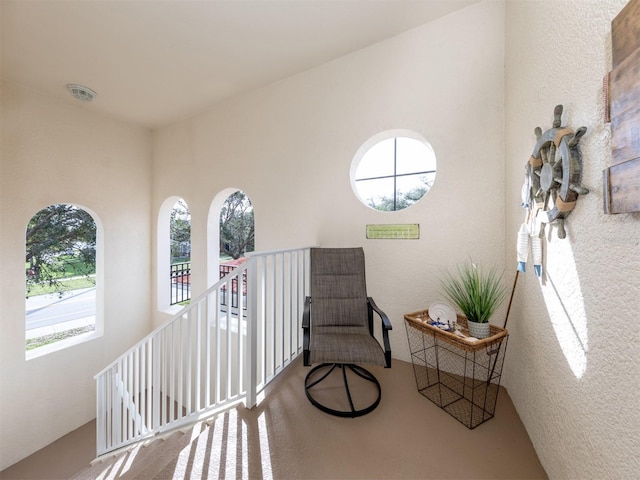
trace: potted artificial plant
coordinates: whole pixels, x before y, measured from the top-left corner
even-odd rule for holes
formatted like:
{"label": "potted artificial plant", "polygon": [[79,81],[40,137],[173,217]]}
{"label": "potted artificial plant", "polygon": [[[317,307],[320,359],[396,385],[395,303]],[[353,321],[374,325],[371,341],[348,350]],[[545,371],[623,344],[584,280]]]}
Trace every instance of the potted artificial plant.
{"label": "potted artificial plant", "polygon": [[490,329],[489,320],[497,308],[504,300],[507,294],[507,290],[503,283],[503,276],[494,268],[485,271],[478,265],[469,261],[457,266],[457,273],[446,272],[442,278],[441,285],[446,297],[460,309],[467,319],[469,333],[476,338],[485,338],[490,336]]}

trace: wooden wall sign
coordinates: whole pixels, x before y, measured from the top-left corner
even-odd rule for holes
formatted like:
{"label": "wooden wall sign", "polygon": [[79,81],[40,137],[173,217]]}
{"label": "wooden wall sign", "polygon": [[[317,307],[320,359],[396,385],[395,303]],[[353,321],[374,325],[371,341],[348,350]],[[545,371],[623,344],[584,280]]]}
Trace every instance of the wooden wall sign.
{"label": "wooden wall sign", "polygon": [[612,139],[612,165],[603,171],[604,213],[623,213],[640,211],[640,0],[631,0],[612,21],[612,70],[604,83],[609,92],[604,92],[609,101],[609,113],[611,121]]}
{"label": "wooden wall sign", "polygon": [[397,225],[383,224],[381,225],[378,224],[374,225],[366,225],[366,239],[404,239],[402,240],[410,239],[420,239],[419,230],[419,224],[395,224]]}

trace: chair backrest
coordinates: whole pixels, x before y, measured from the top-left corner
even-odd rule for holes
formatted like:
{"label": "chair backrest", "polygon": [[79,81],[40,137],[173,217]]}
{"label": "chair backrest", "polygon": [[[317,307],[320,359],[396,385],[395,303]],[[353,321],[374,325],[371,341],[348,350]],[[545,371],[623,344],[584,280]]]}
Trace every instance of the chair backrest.
{"label": "chair backrest", "polygon": [[364,250],[360,248],[312,248],[310,254],[311,279],[310,292],[311,297],[312,325],[313,329],[328,327],[332,330],[336,327],[366,327],[368,323],[368,318]]}

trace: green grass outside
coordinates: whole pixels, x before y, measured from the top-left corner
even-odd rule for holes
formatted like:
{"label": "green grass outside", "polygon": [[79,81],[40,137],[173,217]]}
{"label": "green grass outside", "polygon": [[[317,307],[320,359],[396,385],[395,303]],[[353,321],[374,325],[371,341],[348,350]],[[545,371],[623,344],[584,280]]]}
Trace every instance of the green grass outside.
{"label": "green grass outside", "polygon": [[95,286],[95,276],[91,276],[87,277],[77,277],[59,280],[57,286],[47,285],[28,285],[27,297],[30,297],[39,295],[63,292],[85,288],[90,288]]}
{"label": "green grass outside", "polygon": [[[74,256],[64,255],[59,257],[60,262],[64,268],[64,271],[59,272],[52,274],[57,278],[65,278],[88,274],[89,275],[95,274],[95,266],[85,264],[81,259]],[[25,262],[25,270],[28,272],[30,268],[29,262]]]}
{"label": "green grass outside", "polygon": [[171,265],[183,263],[187,263],[191,262],[190,257],[172,257],[171,260]]}
{"label": "green grass outside", "polygon": [[88,274],[95,274],[95,266],[86,264],[80,259],[76,257],[70,256],[65,256],[61,258],[64,262],[65,271],[61,274],[60,278],[67,278],[73,276]]}
{"label": "green grass outside", "polygon": [[85,333],[90,332],[95,330],[95,325],[91,325],[61,332],[34,338],[26,340],[26,351],[28,351],[50,344]]}

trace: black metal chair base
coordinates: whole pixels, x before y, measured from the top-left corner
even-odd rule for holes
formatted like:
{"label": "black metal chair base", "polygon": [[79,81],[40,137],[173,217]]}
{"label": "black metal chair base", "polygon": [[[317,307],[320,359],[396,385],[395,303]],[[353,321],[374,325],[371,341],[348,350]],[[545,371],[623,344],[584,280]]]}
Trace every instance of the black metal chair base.
{"label": "black metal chair base", "polygon": [[[308,374],[305,379],[305,392],[307,397],[312,404],[319,409],[329,414],[340,417],[348,417],[355,418],[369,413],[377,407],[381,399],[381,388],[379,383],[374,375],[364,368],[353,364],[332,364],[326,363],[314,367]],[[351,410],[339,410],[333,409],[324,405],[314,398],[309,390],[327,378],[337,368],[341,368],[345,391],[349,404]],[[360,377],[374,384],[377,389],[377,398],[365,408],[356,409],[352,398],[347,377],[347,368]],[[318,379],[310,382],[311,377],[320,369],[329,369]]]}

